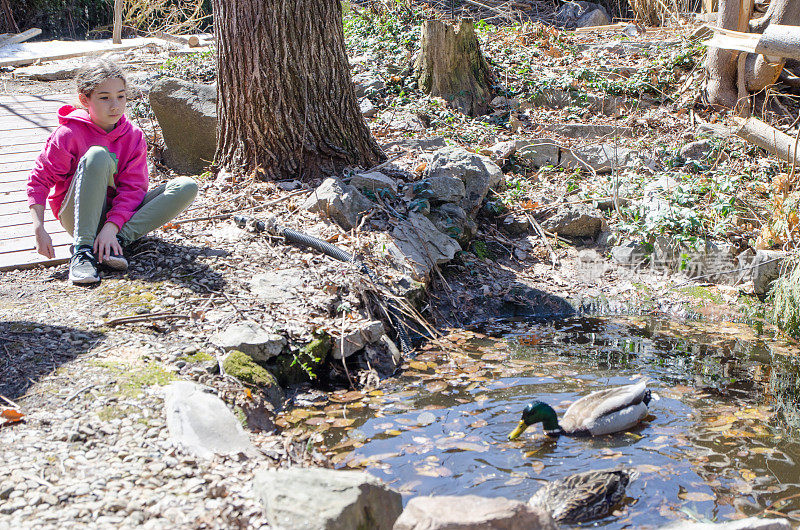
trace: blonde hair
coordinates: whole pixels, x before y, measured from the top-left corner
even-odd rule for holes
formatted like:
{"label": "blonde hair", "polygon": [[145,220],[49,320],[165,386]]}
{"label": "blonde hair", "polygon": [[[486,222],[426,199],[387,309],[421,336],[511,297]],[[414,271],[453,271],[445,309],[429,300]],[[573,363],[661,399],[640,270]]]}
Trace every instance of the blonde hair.
{"label": "blonde hair", "polygon": [[127,87],[127,81],[121,68],[115,62],[108,59],[101,58],[87,63],[80,69],[75,79],[78,93],[82,94],[87,97],[90,97],[98,85],[109,79],[121,79]]}

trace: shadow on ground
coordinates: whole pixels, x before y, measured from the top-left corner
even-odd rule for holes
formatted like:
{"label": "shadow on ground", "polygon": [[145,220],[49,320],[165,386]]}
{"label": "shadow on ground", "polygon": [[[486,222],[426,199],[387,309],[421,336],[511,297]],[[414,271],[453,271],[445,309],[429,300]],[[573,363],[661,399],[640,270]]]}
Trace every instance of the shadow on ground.
{"label": "shadow on ground", "polygon": [[62,326],[46,325],[38,322],[22,321],[0,322],[0,395],[12,400],[19,398],[44,377],[56,371],[59,367],[92,349],[100,341],[104,338],[104,334]]}

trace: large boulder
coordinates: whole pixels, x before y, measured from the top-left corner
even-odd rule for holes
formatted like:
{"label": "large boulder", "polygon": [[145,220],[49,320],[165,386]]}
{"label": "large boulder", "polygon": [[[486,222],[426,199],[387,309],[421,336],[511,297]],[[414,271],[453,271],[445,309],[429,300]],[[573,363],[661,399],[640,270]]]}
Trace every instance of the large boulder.
{"label": "large boulder", "polygon": [[374,204],[353,186],[346,184],[335,178],[327,178],[306,200],[302,207],[311,212],[320,213],[328,217],[347,231],[358,226],[359,214],[372,208]]}
{"label": "large boulder", "polygon": [[435,152],[428,171],[428,177],[450,176],[460,178],[464,184],[466,195],[458,204],[467,212],[472,214],[479,209],[490,187],[500,184],[503,180],[503,174],[501,169],[487,157],[467,151],[459,147],[449,146]]}
{"label": "large boulder", "polygon": [[662,527],[662,530],[790,530],[792,527],[787,519],[781,518],[768,519],[768,518],[749,517],[748,518],[717,523],[682,522]]}
{"label": "large boulder", "polygon": [[250,385],[254,385],[261,389],[264,397],[271,403],[274,408],[279,408],[283,402],[284,396],[283,391],[279,385],[277,379],[272,373],[262,366],[258,364],[248,355],[238,350],[233,350],[228,353],[223,362],[222,366],[224,373]]}
{"label": "large boulder", "polygon": [[433,207],[427,217],[431,220],[438,230],[456,240],[463,248],[477,234],[477,225],[473,219],[457,204],[449,203],[445,203],[437,207]]}
{"label": "large boulder", "polygon": [[393,240],[388,248],[389,254],[402,266],[409,268],[414,279],[422,281],[427,279],[434,266],[446,263],[453,259],[455,253],[463,250],[457,241],[439,231],[431,221],[420,213],[412,212],[406,221],[400,223],[393,229],[392,236]]}
{"label": "large boulder", "polygon": [[256,494],[261,500],[265,515],[271,528],[315,530],[350,530],[355,529],[390,530],[403,509],[401,495],[385,485],[378,479],[364,472],[334,470],[318,468],[261,469],[255,473],[253,486]]}
{"label": "large boulder", "polygon": [[547,219],[542,224],[543,228],[560,235],[574,237],[596,237],[606,226],[605,220],[603,214],[597,209],[586,204],[577,204],[560,207]]}
{"label": "large boulder", "polygon": [[502,498],[486,498],[473,495],[463,496],[442,496],[416,497],[410,500],[405,509],[394,525],[394,530],[481,530],[485,529],[512,530],[556,530],[558,527],[547,512],[519,501]]}
{"label": "large boulder", "polygon": [[412,185],[412,192],[415,198],[428,200],[438,202],[449,202],[456,203],[462,201],[466,195],[466,190],[462,180],[453,176],[442,175],[423,179],[417,182]]}
{"label": "large boulder", "polygon": [[152,86],[149,97],[151,106],[161,128],[166,148],[163,155],[165,164],[179,173],[188,174],[199,174],[212,163],[216,148],[217,112],[216,114],[217,90],[215,85],[204,85],[173,78],[166,78],[157,82]]}
{"label": "large boulder", "polygon": [[601,5],[585,1],[568,1],[561,5],[556,13],[556,24],[569,29],[580,27],[607,25],[611,23],[607,11]]}
{"label": "large boulder", "polygon": [[166,421],[171,439],[186,450],[200,457],[209,458],[216,454],[236,454],[241,453],[254,454],[255,450],[241,424],[223,401],[216,396],[204,391],[202,387],[187,381],[177,381],[170,384],[165,391],[165,399]]}
{"label": "large boulder", "polygon": [[789,256],[789,252],[773,250],[757,250],[752,263],[755,266],[752,274],[755,295],[765,295],[769,290],[773,281],[779,278],[782,272],[784,260]]}

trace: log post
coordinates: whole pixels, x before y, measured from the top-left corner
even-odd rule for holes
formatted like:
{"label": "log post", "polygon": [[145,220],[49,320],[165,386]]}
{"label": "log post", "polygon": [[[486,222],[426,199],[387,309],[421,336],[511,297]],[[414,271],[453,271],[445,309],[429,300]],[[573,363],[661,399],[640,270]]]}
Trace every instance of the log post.
{"label": "log post", "polygon": [[112,40],[114,44],[121,44],[122,22],[123,6],[124,0],[114,0],[114,14],[113,25]]}

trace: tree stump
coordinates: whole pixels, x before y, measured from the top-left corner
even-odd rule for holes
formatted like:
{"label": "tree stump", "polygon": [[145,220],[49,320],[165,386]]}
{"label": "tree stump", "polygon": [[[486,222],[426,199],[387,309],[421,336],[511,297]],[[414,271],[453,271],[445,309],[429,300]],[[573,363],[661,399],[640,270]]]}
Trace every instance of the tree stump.
{"label": "tree stump", "polygon": [[471,116],[486,115],[491,98],[491,74],[488,64],[482,55],[472,22],[462,20],[457,28],[436,19],[423,22],[421,40],[421,51],[414,65],[414,70],[418,85],[425,93],[445,99],[450,107],[455,108]]}

